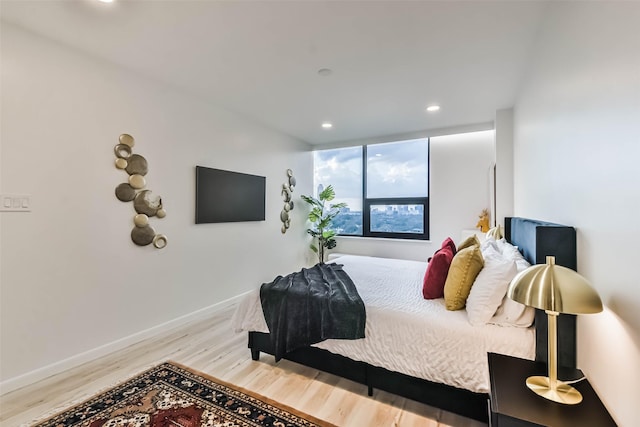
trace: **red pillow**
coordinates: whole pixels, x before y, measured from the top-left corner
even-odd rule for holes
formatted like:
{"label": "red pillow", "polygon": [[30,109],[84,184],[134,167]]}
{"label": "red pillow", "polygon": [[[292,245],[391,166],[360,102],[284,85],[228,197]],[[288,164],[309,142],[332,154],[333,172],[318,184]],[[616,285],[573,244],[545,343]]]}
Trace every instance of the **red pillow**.
{"label": "red pillow", "polygon": [[441,246],[441,248],[449,247],[454,255],[455,255],[456,251],[456,246],[453,240],[449,237],[447,237],[443,242]]}
{"label": "red pillow", "polygon": [[[441,248],[449,247],[454,255],[455,255],[457,251],[456,246],[453,240],[449,237],[447,237],[442,243]],[[431,261],[433,257],[429,257],[427,261],[427,263]]]}
{"label": "red pillow", "polygon": [[434,253],[434,256],[428,264],[425,274],[423,284],[423,297],[426,299],[434,299],[444,297],[444,288],[450,265],[454,256],[454,253],[449,246],[445,246]]}

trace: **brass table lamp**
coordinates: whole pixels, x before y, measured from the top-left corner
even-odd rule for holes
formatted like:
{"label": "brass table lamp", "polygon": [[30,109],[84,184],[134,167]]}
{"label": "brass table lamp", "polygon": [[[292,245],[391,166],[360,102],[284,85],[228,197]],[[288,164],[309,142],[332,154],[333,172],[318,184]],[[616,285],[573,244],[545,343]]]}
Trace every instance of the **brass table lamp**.
{"label": "brass table lamp", "polygon": [[576,404],[582,402],[582,394],[572,386],[557,379],[557,317],[560,313],[575,314],[597,313],[602,311],[602,303],[598,295],[586,279],[573,270],[555,264],[555,257],[548,256],[545,264],[534,265],[518,274],[510,283],[507,293],[508,297],[527,306],[545,310],[548,318],[548,377],[542,376],[532,376],[526,379],[527,386],[533,391],[546,399],[565,404]]}

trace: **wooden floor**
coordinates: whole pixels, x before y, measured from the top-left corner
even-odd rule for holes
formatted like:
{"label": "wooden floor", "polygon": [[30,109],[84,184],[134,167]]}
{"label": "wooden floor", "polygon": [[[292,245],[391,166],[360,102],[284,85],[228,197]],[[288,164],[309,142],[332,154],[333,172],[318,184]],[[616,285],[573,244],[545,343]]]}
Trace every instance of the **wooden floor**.
{"label": "wooden floor", "polygon": [[172,360],[250,390],[337,425],[358,427],[375,426],[415,426],[428,427],[445,426],[480,427],[484,424],[375,389],[373,397],[368,397],[366,386],[284,360],[276,365],[272,356],[263,354],[259,361],[252,361],[247,346],[247,334],[234,334],[229,325],[234,306],[220,311],[210,318],[178,328],[159,337],[149,339],[120,351],[0,397],[0,425],[8,427],[31,425],[35,421],[60,411],[163,361]]}

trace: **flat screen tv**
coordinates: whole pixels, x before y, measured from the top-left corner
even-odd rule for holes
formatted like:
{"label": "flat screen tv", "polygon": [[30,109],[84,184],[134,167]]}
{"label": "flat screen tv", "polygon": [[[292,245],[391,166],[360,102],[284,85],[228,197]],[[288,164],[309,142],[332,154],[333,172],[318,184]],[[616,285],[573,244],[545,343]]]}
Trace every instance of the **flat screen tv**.
{"label": "flat screen tv", "polygon": [[265,177],[211,168],[196,166],[196,215],[195,220],[196,224],[250,221],[265,221]]}

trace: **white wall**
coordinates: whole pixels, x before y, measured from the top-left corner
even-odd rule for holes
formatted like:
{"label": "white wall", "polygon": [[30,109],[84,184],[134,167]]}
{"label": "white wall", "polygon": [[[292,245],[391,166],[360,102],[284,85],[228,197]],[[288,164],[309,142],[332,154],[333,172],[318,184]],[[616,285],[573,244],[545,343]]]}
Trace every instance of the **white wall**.
{"label": "white wall", "polygon": [[496,223],[504,225],[504,218],[513,216],[514,201],[513,172],[513,124],[514,110],[511,108],[496,111],[495,142],[496,164],[495,186],[496,198]]}
{"label": "white wall", "polygon": [[[282,236],[279,216],[282,206],[280,192],[287,168],[292,168],[299,183],[293,195],[311,192],[312,160],[308,145],[265,128],[180,91],[88,56],[2,23],[2,115],[1,176],[2,192],[31,194],[31,213],[0,213],[1,247],[1,360],[3,391],[21,378],[37,379],[37,373],[51,373],[76,356],[228,299],[249,290],[281,273],[301,268],[307,244],[303,213],[294,216],[291,231]],[[196,164],[266,176],[267,190],[266,222],[194,225],[194,168]],[[134,211],[131,203],[118,202],[113,189],[126,178],[126,173],[115,168],[113,149],[121,132],[136,137],[134,152],[146,157],[150,165],[146,186],[161,197],[169,215],[163,219],[151,218],[151,226],[168,236],[169,244],[164,250],[135,246],[130,239]]]}
{"label": "white wall", "polygon": [[474,229],[481,211],[489,208],[489,168],[495,160],[493,130],[445,136],[431,137],[430,145],[430,241],[377,239],[352,237],[339,237],[337,246],[332,252],[426,261],[441,244],[446,237],[451,237],[458,243],[463,229]]}
{"label": "white wall", "polygon": [[640,178],[637,167],[640,149],[640,3],[635,2],[558,2],[550,4],[531,63],[530,72],[515,107],[515,214],[573,225],[578,229],[578,269],[597,288],[607,308],[603,314],[579,316],[578,362],[620,426],[636,426],[640,417],[640,278],[638,272],[638,243],[640,239]]}

